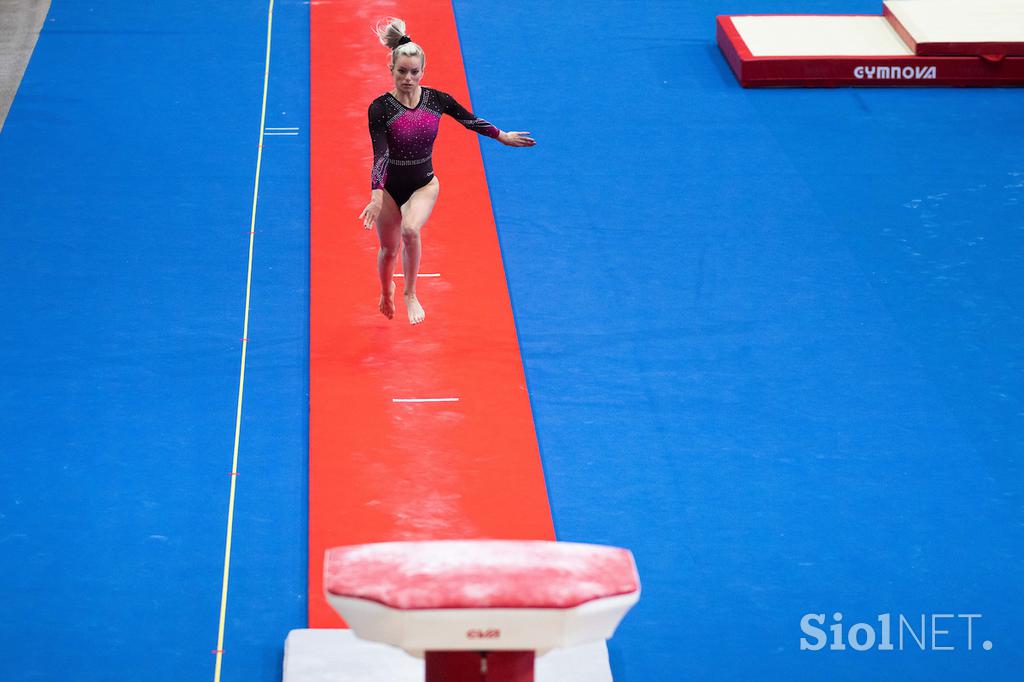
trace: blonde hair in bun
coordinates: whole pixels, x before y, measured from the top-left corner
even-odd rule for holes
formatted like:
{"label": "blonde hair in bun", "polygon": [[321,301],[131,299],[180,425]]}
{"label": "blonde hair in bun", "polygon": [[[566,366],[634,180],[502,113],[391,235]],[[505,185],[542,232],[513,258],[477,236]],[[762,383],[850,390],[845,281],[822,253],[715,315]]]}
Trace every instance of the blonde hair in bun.
{"label": "blonde hair in bun", "polygon": [[425,66],[425,54],[422,48],[416,43],[411,41],[399,44],[402,38],[406,36],[406,25],[404,21],[395,17],[384,17],[379,20],[373,30],[382,44],[391,50],[391,55],[389,67],[393,68],[396,59],[400,56],[418,57],[421,61],[421,68]]}

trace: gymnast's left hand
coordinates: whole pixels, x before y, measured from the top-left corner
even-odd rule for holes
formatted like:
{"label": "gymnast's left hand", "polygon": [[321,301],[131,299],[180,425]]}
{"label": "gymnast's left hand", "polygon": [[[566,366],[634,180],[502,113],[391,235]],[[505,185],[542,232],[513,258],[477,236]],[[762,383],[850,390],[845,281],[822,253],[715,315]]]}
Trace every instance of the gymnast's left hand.
{"label": "gymnast's left hand", "polygon": [[501,132],[498,139],[502,144],[513,147],[528,147],[536,145],[536,141],[530,137],[531,133],[527,132]]}

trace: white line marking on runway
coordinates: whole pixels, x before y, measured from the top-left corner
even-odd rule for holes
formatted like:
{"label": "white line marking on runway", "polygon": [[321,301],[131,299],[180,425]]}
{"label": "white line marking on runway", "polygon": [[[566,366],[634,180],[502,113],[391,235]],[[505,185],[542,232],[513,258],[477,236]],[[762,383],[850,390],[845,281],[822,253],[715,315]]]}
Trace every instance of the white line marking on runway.
{"label": "white line marking on runway", "polygon": [[395,403],[420,403],[443,402],[457,402],[461,399],[457,397],[450,397],[448,398],[394,398],[391,400]]}
{"label": "white line marking on runway", "polygon": [[[441,276],[441,273],[421,273],[416,276],[419,278],[436,278]],[[404,278],[404,273],[395,273],[393,277],[400,278]]]}

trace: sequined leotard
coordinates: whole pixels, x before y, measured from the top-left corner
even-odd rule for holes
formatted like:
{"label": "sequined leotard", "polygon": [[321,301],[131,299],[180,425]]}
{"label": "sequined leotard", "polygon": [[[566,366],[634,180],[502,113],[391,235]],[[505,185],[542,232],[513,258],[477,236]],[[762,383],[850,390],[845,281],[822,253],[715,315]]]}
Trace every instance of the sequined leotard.
{"label": "sequined leotard", "polygon": [[467,128],[496,139],[500,133],[497,128],[467,110],[447,93],[421,86],[421,100],[415,108],[409,108],[400,103],[394,95],[387,93],[375,99],[369,107],[369,127],[374,156],[371,178],[371,189],[386,189],[400,208],[415,191],[430,182],[433,177],[432,149],[439,127],[440,117],[444,114],[450,115]]}

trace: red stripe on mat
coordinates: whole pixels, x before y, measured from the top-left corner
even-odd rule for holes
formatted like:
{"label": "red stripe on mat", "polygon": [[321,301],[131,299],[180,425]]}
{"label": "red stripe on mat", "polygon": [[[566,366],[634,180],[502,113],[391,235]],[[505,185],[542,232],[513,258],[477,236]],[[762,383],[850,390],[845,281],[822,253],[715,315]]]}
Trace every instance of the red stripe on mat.
{"label": "red stripe on mat", "polygon": [[[424,84],[446,91],[470,107],[452,7],[448,1],[429,0],[369,3],[347,0],[311,4],[311,201],[309,627],[338,627],[342,620],[326,605],[322,585],[323,552],[331,546],[387,540],[452,538],[553,539],[554,534],[523,371],[479,147],[498,142],[477,136],[445,116],[433,161],[441,184],[440,199],[423,233],[424,251],[421,273],[441,273],[441,277],[421,279],[416,288],[429,317],[421,326],[409,326],[401,300],[402,280],[397,280],[398,315],[390,322],[376,311],[379,292],[375,273],[376,237],[356,219],[368,200],[371,151],[367,128],[367,108],[372,99],[392,87],[386,65],[388,54],[369,30],[379,16],[396,15],[406,20],[410,34],[427,52]],[[393,398],[441,398],[458,397],[458,402],[396,403]]]}

